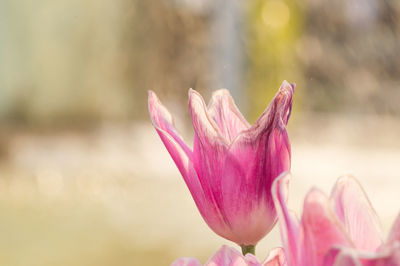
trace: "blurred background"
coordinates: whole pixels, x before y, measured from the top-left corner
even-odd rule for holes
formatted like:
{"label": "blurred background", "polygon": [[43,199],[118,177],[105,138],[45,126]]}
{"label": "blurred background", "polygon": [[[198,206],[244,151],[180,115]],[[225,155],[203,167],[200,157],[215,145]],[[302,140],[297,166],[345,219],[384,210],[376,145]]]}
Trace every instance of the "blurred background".
{"label": "blurred background", "polygon": [[[354,174],[363,185],[380,217],[385,236],[399,211],[400,166],[400,2],[396,0],[304,0],[135,0],[93,1],[63,0],[59,1],[1,0],[0,8],[0,265],[168,265],[179,256],[195,256],[204,263],[222,244],[235,245],[216,236],[203,222],[180,175],[151,125],[147,109],[147,90],[153,89],[175,117],[177,127],[189,143],[193,137],[187,106],[187,92],[190,87],[199,90],[207,102],[213,90],[228,87],[247,119],[253,123],[266,107],[284,79],[297,84],[294,107],[288,131],[292,142],[292,173],[289,206],[300,214],[304,195],[314,185],[329,193],[337,177],[346,174]],[[280,245],[279,232],[276,227],[257,247],[258,258],[263,260],[271,248]]]}

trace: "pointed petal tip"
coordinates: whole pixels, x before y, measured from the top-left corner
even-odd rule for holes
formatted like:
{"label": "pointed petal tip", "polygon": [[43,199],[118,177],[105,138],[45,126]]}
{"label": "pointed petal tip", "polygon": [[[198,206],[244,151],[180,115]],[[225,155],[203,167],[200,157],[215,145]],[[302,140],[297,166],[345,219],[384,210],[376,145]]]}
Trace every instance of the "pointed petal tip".
{"label": "pointed petal tip", "polygon": [[188,94],[190,100],[191,95],[195,94],[199,96],[201,95],[195,90],[196,89],[190,88],[189,87]]}
{"label": "pointed petal tip", "polygon": [[280,116],[284,126],[286,126],[288,122],[291,115],[292,108],[293,102],[293,98],[295,89],[295,85],[290,83],[285,80],[282,84],[278,91],[273,100],[276,104],[277,108],[276,115]]}
{"label": "pointed petal tip", "polygon": [[156,93],[149,89],[148,94],[148,109],[153,126],[157,129],[162,129],[168,131],[170,131],[165,128],[167,125],[168,127],[172,126],[173,128],[174,124],[173,118],[172,116],[169,112],[167,108],[163,105],[156,94]]}
{"label": "pointed petal tip", "polygon": [[317,203],[324,202],[324,203],[328,202],[328,198],[326,194],[319,189],[315,187],[312,187],[310,191],[307,194],[305,198],[305,202],[311,202],[309,203],[319,202]]}
{"label": "pointed petal tip", "polygon": [[295,90],[296,86],[296,84],[294,83],[290,83],[286,80],[284,80],[281,85],[280,88],[280,90],[289,92],[293,94]]}
{"label": "pointed petal tip", "polygon": [[158,96],[156,94],[153,90],[148,90],[148,103],[149,105],[155,102],[159,102]]}
{"label": "pointed petal tip", "polygon": [[239,251],[233,248],[226,245],[223,245],[220,249],[215,252],[207,262],[205,265],[208,266],[232,265],[238,265],[242,266],[247,265],[245,259]]}

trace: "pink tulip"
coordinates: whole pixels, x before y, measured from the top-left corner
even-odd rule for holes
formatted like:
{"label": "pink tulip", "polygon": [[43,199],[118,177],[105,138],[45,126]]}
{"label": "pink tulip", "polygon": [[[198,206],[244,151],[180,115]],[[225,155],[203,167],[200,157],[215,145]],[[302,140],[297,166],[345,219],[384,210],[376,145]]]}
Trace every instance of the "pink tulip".
{"label": "pink tulip", "polygon": [[186,144],[175,128],[172,116],[159,100],[154,92],[150,91],[148,105],[153,124],[163,142],[183,177],[202,216],[211,229],[219,235],[240,245],[247,246],[254,245],[270,231],[276,222],[276,214],[271,194],[271,187],[274,180],[281,173],[290,169],[290,145],[286,129],[286,125],[290,116],[295,85],[284,81],[270,105],[252,126],[247,122],[238,109],[227,90],[219,90],[214,93],[208,107],[199,93],[193,90],[189,90],[189,106],[194,132],[193,150]]}
{"label": "pink tulip", "polygon": [[378,218],[369,201],[364,191],[356,179],[352,177],[343,177],[339,178],[333,190],[330,198],[317,189],[312,189],[305,198],[301,220],[297,219],[293,213],[287,209],[286,198],[290,174],[283,174],[273,183],[272,192],[279,219],[282,239],[289,266],[329,266],[333,265],[340,266],[360,265],[369,266],[400,266],[400,215],[396,221],[386,243],[382,242],[380,224]]}
{"label": "pink tulip", "polygon": [[[287,266],[284,254],[282,248],[276,248],[272,250],[265,261],[261,263],[258,260],[255,256],[251,254],[247,254],[244,256],[239,252],[233,248],[227,246],[223,246],[209,259],[205,266]],[[201,263],[197,259],[193,258],[180,258],[170,265],[173,266],[201,266]]]}

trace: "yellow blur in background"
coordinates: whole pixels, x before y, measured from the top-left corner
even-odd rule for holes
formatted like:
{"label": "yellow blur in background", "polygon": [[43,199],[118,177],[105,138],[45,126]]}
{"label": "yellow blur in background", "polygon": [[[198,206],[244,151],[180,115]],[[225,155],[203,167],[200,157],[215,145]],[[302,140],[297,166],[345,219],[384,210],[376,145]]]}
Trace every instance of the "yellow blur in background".
{"label": "yellow blur in background", "polygon": [[[0,265],[24,266],[77,265],[167,265],[180,256],[194,256],[204,263],[222,244],[235,245],[215,235],[204,223],[178,171],[151,125],[147,110],[147,90],[153,89],[175,117],[178,129],[187,141],[191,143],[192,133],[187,106],[187,92],[190,87],[200,91],[207,101],[213,90],[224,87],[228,88],[248,120],[254,122],[268,104],[284,79],[297,84],[294,107],[288,130],[292,145],[292,180],[290,190],[289,206],[300,214],[304,195],[314,185],[328,193],[339,175],[354,174],[363,185],[381,220],[386,235],[399,210],[400,124],[400,53],[400,5],[399,1],[355,0],[323,1],[265,0],[232,1],[186,0],[49,1],[5,0],[0,3]],[[277,226],[257,247],[257,256],[262,261],[271,248],[281,244]]]}

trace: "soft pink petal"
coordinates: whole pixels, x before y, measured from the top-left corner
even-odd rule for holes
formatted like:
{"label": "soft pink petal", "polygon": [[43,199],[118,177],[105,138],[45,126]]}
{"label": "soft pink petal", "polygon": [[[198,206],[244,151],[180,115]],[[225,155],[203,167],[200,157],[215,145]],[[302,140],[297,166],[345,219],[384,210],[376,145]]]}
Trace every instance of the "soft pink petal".
{"label": "soft pink petal", "polygon": [[300,258],[297,250],[301,248],[300,229],[300,225],[298,220],[294,214],[290,213],[288,209],[286,204],[288,192],[288,187],[291,176],[287,173],[284,173],[274,181],[271,192],[272,192],[274,202],[279,222],[282,242],[286,255],[286,259],[289,265],[300,265]]}
{"label": "soft pink petal", "polygon": [[160,101],[157,96],[153,91],[149,91],[148,96],[148,105],[149,111],[153,125],[157,131],[163,131],[163,133],[171,136],[175,141],[190,158],[192,156],[192,152],[190,148],[184,141],[178,132],[176,131],[174,123],[173,118],[169,112],[165,107]]}
{"label": "soft pink petal", "polygon": [[[352,254],[339,253],[335,260],[334,264],[330,264],[330,265],[337,266],[363,266],[363,265],[359,260],[359,259]],[[323,264],[326,265],[328,266],[328,264]]]}
{"label": "soft pink petal", "polygon": [[192,119],[193,126],[195,132],[199,138],[200,142],[206,142],[212,144],[215,142],[221,142],[225,144],[229,143],[224,137],[219,128],[216,122],[211,118],[209,114],[205,103],[201,95],[197,91],[190,89],[189,92],[189,109]]}
{"label": "soft pink petal", "polygon": [[335,245],[326,253],[324,257],[324,261],[322,265],[327,266],[362,266],[361,262],[358,256],[357,250],[350,248],[342,246],[339,246]]}
{"label": "soft pink petal", "polygon": [[233,248],[227,246],[223,246],[215,253],[205,265],[208,266],[247,266],[247,262],[246,261],[240,252]]}
{"label": "soft pink petal", "polygon": [[331,249],[325,257],[324,265],[328,266],[332,265],[337,266],[351,266],[355,265],[366,266],[400,266],[400,244],[398,247],[397,245],[378,252],[373,252],[361,251],[353,248],[349,248],[337,246]]}
{"label": "soft pink petal", "polygon": [[333,190],[331,198],[332,198],[334,205],[334,210],[344,225],[349,236],[352,240],[358,250],[365,251],[375,251],[382,245],[381,228],[378,218],[364,191],[361,186],[355,178],[348,176],[339,178]]}
{"label": "soft pink petal", "polygon": [[344,228],[331,208],[330,202],[325,194],[316,189],[312,189],[307,195],[304,202],[302,221],[302,225],[304,232],[304,240],[302,248],[304,249],[303,255],[307,265],[321,265],[324,260],[324,257],[330,249],[335,245],[352,246],[351,242],[348,238],[344,229]]}
{"label": "soft pink petal", "polygon": [[228,90],[222,89],[214,92],[208,108],[208,112],[211,118],[215,121],[219,128],[221,132],[230,143],[240,132],[249,128],[250,126],[246,120],[236,106]]}
{"label": "soft pink petal", "polygon": [[261,265],[256,256],[252,254],[248,253],[244,256],[244,257],[247,264],[247,266],[261,266]]}
{"label": "soft pink petal", "polygon": [[201,266],[201,264],[197,259],[193,258],[179,258],[170,265],[173,266]]}
{"label": "soft pink petal", "polygon": [[391,230],[387,241],[387,245],[393,245],[396,241],[400,243],[400,214],[399,214],[396,219],[393,225]]}
{"label": "soft pink petal", "polygon": [[218,207],[213,202],[209,200],[206,191],[203,191],[203,188],[199,178],[193,166],[192,157],[193,157],[192,152],[188,146],[184,142],[175,129],[173,123],[172,117],[168,111],[159,100],[154,92],[150,91],[148,100],[149,110],[153,124],[162,141],[173,159],[185,181],[200,212],[205,220],[214,231],[222,231],[226,230],[226,225],[221,218]]}
{"label": "soft pink petal", "polygon": [[[211,223],[207,223],[216,233],[229,240],[236,241],[230,229],[230,226],[227,220],[222,207],[222,201],[223,195],[221,189],[221,179],[222,171],[227,150],[226,140],[222,136],[219,129],[214,121],[208,115],[206,106],[202,97],[195,90],[189,90],[189,107],[192,119],[194,129],[193,158],[193,166],[199,178],[204,195],[212,208],[212,212],[218,219],[218,227]],[[207,222],[208,218],[203,216]]]}
{"label": "soft pink petal", "polygon": [[283,248],[278,247],[270,251],[269,255],[263,263],[262,266],[288,266],[285,255]]}
{"label": "soft pink petal", "polygon": [[[223,195],[223,209],[234,233],[239,239],[246,239],[248,243],[239,244],[256,244],[264,235],[270,231],[275,223],[276,218],[271,192],[272,183],[281,173],[290,169],[290,145],[285,126],[291,110],[294,86],[284,82],[277,94],[267,109],[254,125],[249,129],[240,133],[236,139],[231,145],[223,167],[221,188]],[[262,216],[264,221],[260,223]],[[241,219],[235,217],[246,217]]]}
{"label": "soft pink petal", "polygon": [[172,117],[166,108],[161,103],[154,92],[149,91],[149,97],[148,102],[149,110],[153,124],[162,141],[167,149],[182,175],[190,190],[194,192],[201,189],[198,182],[198,178],[192,167],[192,152],[182,139],[175,129]]}

